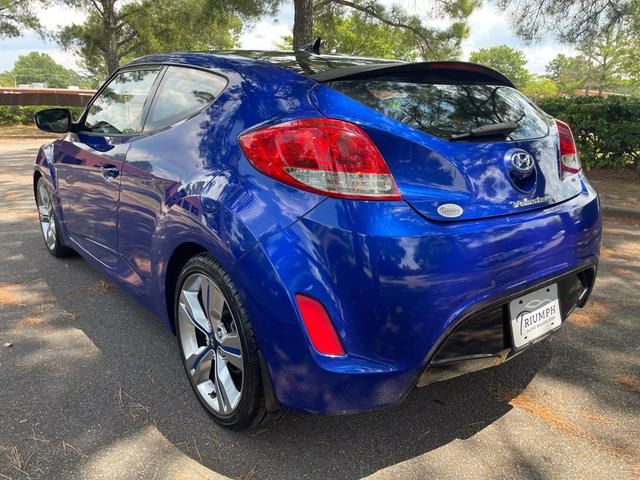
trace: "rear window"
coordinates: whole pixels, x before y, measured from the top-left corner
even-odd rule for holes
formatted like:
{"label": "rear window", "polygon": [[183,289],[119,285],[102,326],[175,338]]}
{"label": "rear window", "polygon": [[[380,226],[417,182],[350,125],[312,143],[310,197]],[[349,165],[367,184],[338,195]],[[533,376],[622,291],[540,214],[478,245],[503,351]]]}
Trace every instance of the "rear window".
{"label": "rear window", "polygon": [[475,128],[487,125],[505,122],[516,122],[517,128],[509,134],[508,139],[519,140],[543,137],[548,133],[548,125],[544,114],[531,104],[525,96],[511,87],[481,84],[437,84],[415,83],[381,80],[329,81],[327,85],[356,100],[394,119],[430,134],[444,138],[466,133]]}

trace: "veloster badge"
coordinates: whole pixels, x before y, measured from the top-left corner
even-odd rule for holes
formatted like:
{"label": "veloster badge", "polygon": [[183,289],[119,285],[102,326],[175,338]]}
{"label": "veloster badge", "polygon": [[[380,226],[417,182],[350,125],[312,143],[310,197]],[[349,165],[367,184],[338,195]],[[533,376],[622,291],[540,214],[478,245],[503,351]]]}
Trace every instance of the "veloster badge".
{"label": "veloster badge", "polygon": [[528,199],[524,199],[510,202],[511,205],[516,208],[521,207],[527,206],[534,205],[546,202],[549,198],[547,196],[543,196],[541,197],[536,197]]}

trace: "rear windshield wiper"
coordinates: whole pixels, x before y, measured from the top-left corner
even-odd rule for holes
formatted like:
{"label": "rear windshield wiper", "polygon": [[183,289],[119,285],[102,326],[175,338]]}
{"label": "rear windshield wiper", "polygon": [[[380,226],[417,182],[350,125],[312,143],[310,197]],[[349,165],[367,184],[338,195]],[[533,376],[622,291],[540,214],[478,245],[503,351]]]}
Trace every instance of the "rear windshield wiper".
{"label": "rear windshield wiper", "polygon": [[504,122],[486,125],[474,128],[467,132],[452,135],[448,138],[453,141],[471,138],[483,137],[502,136],[506,137],[518,127],[516,122],[511,121],[509,122]]}

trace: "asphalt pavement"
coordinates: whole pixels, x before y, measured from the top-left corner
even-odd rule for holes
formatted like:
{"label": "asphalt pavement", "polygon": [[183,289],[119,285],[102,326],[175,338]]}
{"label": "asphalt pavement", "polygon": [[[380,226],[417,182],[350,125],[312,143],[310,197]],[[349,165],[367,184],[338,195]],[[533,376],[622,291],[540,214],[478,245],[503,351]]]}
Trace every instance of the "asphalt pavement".
{"label": "asphalt pavement", "polygon": [[[261,430],[241,434],[216,427],[199,405],[181,366],[176,340],[157,319],[79,258],[55,259],[46,252],[38,226],[31,182],[32,163],[39,140],[0,140],[0,479],[348,479],[359,478],[428,479],[559,478],[640,479],[640,217],[605,217],[605,237],[598,280],[590,304],[567,321],[559,332],[503,366],[416,390],[402,404],[391,409],[347,417],[323,417],[286,413]],[[616,184],[603,182],[600,189],[616,189]]]}

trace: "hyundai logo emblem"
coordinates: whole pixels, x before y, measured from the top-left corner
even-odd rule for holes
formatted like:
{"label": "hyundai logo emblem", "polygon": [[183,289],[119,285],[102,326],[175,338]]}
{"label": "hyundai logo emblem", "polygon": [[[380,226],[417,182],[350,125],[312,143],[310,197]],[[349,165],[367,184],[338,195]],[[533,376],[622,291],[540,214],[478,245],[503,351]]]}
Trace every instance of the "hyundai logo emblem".
{"label": "hyundai logo emblem", "polygon": [[512,169],[521,174],[528,174],[532,172],[534,168],[534,161],[532,156],[527,152],[523,150],[517,149],[513,149],[506,153],[509,155],[511,167]]}

